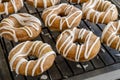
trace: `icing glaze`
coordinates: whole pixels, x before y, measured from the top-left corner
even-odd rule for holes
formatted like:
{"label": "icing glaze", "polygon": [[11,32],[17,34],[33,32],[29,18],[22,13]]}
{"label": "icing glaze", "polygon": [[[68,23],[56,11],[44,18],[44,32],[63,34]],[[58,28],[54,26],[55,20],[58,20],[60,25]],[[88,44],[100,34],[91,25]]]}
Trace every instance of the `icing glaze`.
{"label": "icing glaze", "polygon": [[[77,61],[78,62],[80,58],[81,52],[83,47],[85,46],[85,50],[84,57],[86,59],[88,59],[91,53],[91,52],[93,49],[95,45],[99,40],[99,36],[98,39],[97,37],[93,44],[90,48],[91,49],[88,49],[90,41],[91,38],[93,33],[90,31],[89,32],[87,35],[86,39],[85,37],[85,42],[87,43],[83,44],[79,45],[80,44],[75,45],[77,44],[73,43],[74,42],[73,39],[74,41],[75,32],[77,28],[73,28],[73,30],[67,30],[63,31],[59,37],[58,41],[57,39],[56,47],[58,52],[61,53],[61,49],[63,49],[63,56],[66,57],[70,51],[73,46],[74,46],[78,47],[76,49],[75,57],[75,61]],[[85,36],[86,30],[85,29],[81,29],[79,32],[78,39],[83,39],[84,34]],[[61,41],[63,36],[65,33],[69,33],[69,35],[65,40],[62,44],[61,42],[61,45],[58,49],[58,46],[60,42]],[[68,40],[70,40],[69,42],[68,44]],[[64,50],[63,48],[64,46]]]}
{"label": "icing glaze", "polygon": [[[41,23],[39,19],[33,16],[26,13],[18,13],[20,14],[16,14],[10,15],[10,16],[15,18],[20,24],[24,26],[24,27],[19,28],[23,30],[26,31],[26,32],[30,38],[31,37],[33,36],[33,33],[31,29],[29,28],[32,27],[37,31],[41,28],[40,27]],[[4,19],[3,19],[1,23],[1,24],[5,24],[8,26],[4,26],[0,28],[0,30],[9,30],[5,32],[1,32],[0,35],[1,36],[5,34],[8,34],[12,36],[15,42],[18,42],[18,39],[16,35],[15,29],[19,29],[17,28],[15,28],[14,25],[13,21],[8,18]],[[31,27],[26,27],[26,26],[30,26]]]}
{"label": "icing glaze", "polygon": [[[111,46],[112,44],[116,39],[117,38],[119,38],[119,35],[116,35],[120,28],[120,21],[118,21],[118,24],[116,28],[113,24],[114,24],[114,22],[110,22],[105,28],[102,34],[102,35],[101,39],[103,43],[103,39],[104,39],[106,34],[108,30],[108,29],[112,27],[113,30],[110,32],[110,35],[107,39],[106,44],[107,46]],[[120,38],[117,44],[115,49],[120,51]]]}
{"label": "icing glaze", "polygon": [[[5,8],[4,12],[0,12],[0,14],[2,14],[6,13],[8,15],[9,14],[8,9],[8,2],[4,2],[3,4]],[[16,0],[10,0],[11,3],[14,9],[15,14],[18,10],[16,2]],[[23,0],[20,0],[20,3],[23,7],[24,3],[23,5]],[[1,4],[2,2],[2,0],[0,2]]]}
{"label": "icing glaze", "polygon": [[[44,8],[47,8],[48,5],[47,0],[42,0],[43,2]],[[34,0],[34,5],[36,9],[38,5],[38,0]],[[50,0],[50,1],[52,5],[52,6],[56,4],[56,1],[54,0]]]}
{"label": "icing glaze", "polygon": [[[102,23],[104,23],[104,21],[106,20],[107,16],[110,12],[113,12],[111,13],[111,20],[114,16],[115,13],[117,13],[114,10],[116,8],[115,5],[111,4],[111,2],[108,1],[104,1],[104,0],[89,0],[89,3],[84,3],[82,9],[83,10],[83,14],[86,13],[86,11],[89,11],[87,12],[87,16],[86,19],[88,19],[89,20],[92,13],[94,13],[94,15],[92,20],[93,22],[98,23],[99,20],[101,16],[104,14],[105,11],[105,14],[102,20]],[[99,12],[99,11],[96,11],[100,5],[103,8],[101,10],[104,11],[104,12]],[[96,7],[96,10],[93,9],[94,7]],[[110,5],[109,4],[110,4]],[[108,6],[109,5],[109,6]]]}
{"label": "icing glaze", "polygon": [[[57,6],[57,7],[51,7],[51,8],[45,10],[43,13],[42,16],[45,15],[47,12],[50,12],[47,15],[45,20],[45,26],[49,26],[49,27],[52,26],[53,22],[57,19],[59,18],[60,19],[60,24],[59,25],[61,26],[59,28],[61,30],[63,29],[63,24],[66,22],[67,23],[67,26],[68,28],[71,28],[74,22],[82,15],[82,11],[81,10],[75,11],[72,14],[71,13],[74,8],[73,7],[72,5],[68,5],[64,3]],[[54,14],[54,11],[59,9],[60,7],[62,7],[62,6],[68,6],[64,9],[65,16],[68,13],[69,13],[68,16],[65,17],[60,17],[60,16],[58,16],[57,14]],[[71,17],[74,16],[75,14],[78,14],[77,17],[75,17],[71,23],[69,23],[68,19],[70,19]],[[54,17],[54,19],[52,19]],[[79,14],[78,13],[79,13]],[[51,19],[52,19],[52,20]]]}
{"label": "icing glaze", "polygon": [[[28,56],[31,50],[33,50],[33,52],[36,52],[34,50],[37,50],[35,49],[39,46],[37,45],[43,46],[44,45],[41,41],[37,41],[33,42],[31,46],[27,52],[25,54],[24,51],[25,47],[29,44],[30,41],[26,41],[26,42],[19,44],[14,48],[13,48],[11,52],[15,50],[16,48],[22,45],[22,48],[19,50],[18,51],[16,54],[11,57],[11,54],[10,52],[9,56],[12,58],[10,60],[10,67],[13,72],[13,68],[12,67],[16,59],[21,56],[22,57]],[[45,61],[46,60],[48,56],[53,55],[55,55],[55,52],[54,51],[50,51],[44,54],[45,55],[38,56],[38,58],[37,62],[33,68],[32,70],[32,74],[30,75],[34,76],[37,66],[38,67],[39,65],[42,73],[44,70],[43,66]],[[33,60],[27,61],[25,58],[21,58],[18,62],[16,66],[16,69],[15,70],[18,75],[19,73],[20,66],[24,63],[22,62],[26,62],[27,63],[25,69],[25,74],[27,77],[28,73],[28,69],[30,65]],[[44,49],[44,50],[48,47],[42,47],[41,51],[42,50]],[[41,52],[43,51],[38,52],[39,54],[38,55],[43,53]],[[45,46],[48,46],[48,44],[45,44]],[[32,53],[34,56],[36,53]]]}

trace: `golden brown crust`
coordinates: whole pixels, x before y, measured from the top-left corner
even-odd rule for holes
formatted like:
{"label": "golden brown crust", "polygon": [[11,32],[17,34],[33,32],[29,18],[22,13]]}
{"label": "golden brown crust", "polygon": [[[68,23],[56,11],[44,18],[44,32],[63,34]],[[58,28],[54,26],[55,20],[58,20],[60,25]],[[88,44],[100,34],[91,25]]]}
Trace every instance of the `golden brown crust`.
{"label": "golden brown crust", "polygon": [[81,20],[82,15],[82,11],[75,7],[71,5],[65,3],[61,3],[63,4],[58,5],[48,8],[45,9],[42,14],[42,18],[45,24],[45,26],[48,26],[51,30],[55,31],[53,30],[57,31],[64,30],[68,28],[72,28],[78,26]]}
{"label": "golden brown crust", "polygon": [[[26,0],[29,5],[34,6],[37,8],[37,7],[42,8],[46,8],[54,5],[60,2],[60,0],[37,0],[35,3],[35,0]],[[35,4],[36,4],[36,5],[35,6]]]}
{"label": "golden brown crust", "polygon": [[118,16],[118,12],[116,6],[110,2],[109,1],[99,0],[89,0],[89,1],[83,4],[82,8],[83,14],[83,18],[95,23],[102,23],[106,24],[110,22],[111,21],[117,20]]}
{"label": "golden brown crust", "polygon": [[[4,3],[0,2],[0,14],[8,14],[6,15],[13,13],[14,13],[19,10],[23,7],[23,0],[13,0],[13,2],[9,0],[8,2],[2,2]],[[14,3],[15,1],[15,5]],[[15,7],[14,8],[14,6],[15,6]],[[8,8],[5,8],[6,7]]]}
{"label": "golden brown crust", "polygon": [[[39,75],[50,68],[52,65],[55,59],[55,53],[49,45],[40,41],[33,41],[35,42],[26,41],[28,42],[24,42],[19,44],[14,48],[11,50],[8,59],[9,57],[9,61],[11,69],[14,71],[18,74],[29,76],[35,76]],[[38,58],[37,60],[31,60],[29,61],[27,60],[28,56],[34,56]],[[23,62],[20,64],[18,63]],[[22,48],[23,46],[25,48]],[[41,61],[39,60],[42,59]],[[13,61],[13,65],[12,63]],[[21,50],[22,49],[22,52]]]}
{"label": "golden brown crust", "polygon": [[66,0],[72,3],[78,3],[76,4],[87,2],[89,0]]}
{"label": "golden brown crust", "polygon": [[114,21],[116,22],[111,22],[107,25],[103,31],[102,36],[102,37],[101,41],[107,45],[108,46],[119,51],[120,51],[120,36],[119,38],[120,30],[120,21]]}
{"label": "golden brown crust", "polygon": [[[0,25],[0,35],[5,38],[9,40],[13,40],[17,42],[20,41],[32,40],[33,39],[38,36],[41,31],[41,23],[38,19],[31,15],[24,13],[26,14],[22,13],[18,13],[20,14],[15,14],[11,15],[7,18],[3,19]],[[37,21],[32,20],[30,19],[34,19]],[[16,18],[17,16],[18,18],[18,19]],[[29,15],[28,17],[26,16]],[[29,25],[28,23],[29,21]]]}
{"label": "golden brown crust", "polygon": [[[100,49],[100,45],[101,46],[99,38],[90,31],[88,31],[84,29],[80,29],[74,28],[75,29],[67,30],[66,30],[60,34],[60,35],[57,40],[56,49],[57,47],[58,52],[66,58],[73,61],[81,62],[88,61],[94,58],[98,53]],[[77,42],[82,43],[81,45],[74,43]],[[85,54],[88,54],[90,51],[90,53],[86,58]],[[91,48],[91,52],[90,50]]]}

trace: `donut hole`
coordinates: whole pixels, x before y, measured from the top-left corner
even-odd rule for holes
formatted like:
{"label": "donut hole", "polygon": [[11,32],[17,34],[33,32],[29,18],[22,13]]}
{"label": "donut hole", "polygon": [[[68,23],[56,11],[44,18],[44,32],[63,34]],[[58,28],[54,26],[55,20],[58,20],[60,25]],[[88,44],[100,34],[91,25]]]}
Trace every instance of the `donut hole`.
{"label": "donut hole", "polygon": [[78,41],[73,42],[77,45],[81,45],[85,42]]}
{"label": "donut hole", "polygon": [[[18,21],[13,23],[15,24],[13,25],[15,28],[19,28],[27,26],[22,24],[21,25]],[[27,23],[27,21],[22,21],[23,23]]]}
{"label": "donut hole", "polygon": [[17,23],[19,24],[17,24],[13,26],[17,28],[24,27],[24,25]]}
{"label": "donut hole", "polygon": [[29,55],[29,57],[28,55],[26,59],[29,61],[33,60],[37,60],[38,58],[37,57],[33,55]]}
{"label": "donut hole", "polygon": [[63,13],[59,13],[58,16],[63,17],[68,16]]}
{"label": "donut hole", "polygon": [[11,0],[3,0],[0,2],[4,3],[5,2],[9,2]]}

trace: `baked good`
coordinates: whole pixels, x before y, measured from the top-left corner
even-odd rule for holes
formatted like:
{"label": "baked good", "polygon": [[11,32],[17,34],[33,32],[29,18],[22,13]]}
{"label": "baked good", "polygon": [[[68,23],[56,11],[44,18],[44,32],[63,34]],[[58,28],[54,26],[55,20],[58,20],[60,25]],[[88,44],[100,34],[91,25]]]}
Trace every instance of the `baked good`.
{"label": "baked good", "polygon": [[53,6],[61,1],[59,0],[26,0],[28,4],[35,7],[36,8],[46,8],[52,6]]}
{"label": "baked good", "polygon": [[59,31],[64,30],[68,28],[72,28],[78,26],[81,20],[82,15],[82,11],[81,10],[77,8],[72,5],[66,4],[67,3],[63,3],[61,4],[47,8],[44,10],[42,14],[42,18],[45,24],[45,26],[49,27],[52,31]]}
{"label": "baked good", "polygon": [[[19,44],[10,51],[9,55],[8,59],[9,58],[10,67],[12,71],[14,71],[18,74],[24,75],[27,76],[36,76],[41,74],[45,71],[49,69],[52,65],[55,59],[55,55],[56,57],[55,53],[50,46],[51,45],[46,44],[48,43],[44,43],[41,41],[25,41],[27,42],[23,42]],[[37,58],[36,60],[27,60],[28,56],[29,57],[32,56],[33,56]]]}
{"label": "baked good", "polygon": [[106,24],[110,22],[111,21],[117,20],[118,16],[118,12],[116,6],[110,2],[109,1],[99,0],[91,0],[87,1],[87,2],[83,4],[82,8],[83,14],[83,18],[88,20],[94,23],[102,23]]}
{"label": "baked good", "polygon": [[0,36],[1,36],[9,40],[12,40],[16,42],[21,41],[31,40],[38,36],[40,34],[41,30],[41,23],[39,19],[29,14],[25,13],[20,13],[16,14],[13,14],[9,16],[9,17],[2,20],[0,26]]}
{"label": "baked good", "polygon": [[13,13],[15,13],[22,8],[24,4],[23,5],[23,0],[0,0],[0,14],[8,14],[6,15]]}
{"label": "baked good", "polygon": [[[64,57],[69,60],[77,62],[83,62],[88,61],[94,58],[98,53],[100,49],[101,45],[99,37],[98,38],[95,34],[94,35],[92,31],[88,31],[88,30],[81,28],[83,29],[74,28],[72,29],[68,29],[62,32],[59,36],[56,43],[56,47],[58,52]],[[77,42],[81,44],[79,44],[75,43]]]}
{"label": "baked good", "polygon": [[66,0],[69,1],[71,3],[78,3],[76,4],[87,2],[89,0]]}
{"label": "baked good", "polygon": [[120,19],[119,21],[111,22],[104,28],[101,39],[101,42],[112,48],[117,50],[120,51],[120,36],[119,38],[120,30]]}

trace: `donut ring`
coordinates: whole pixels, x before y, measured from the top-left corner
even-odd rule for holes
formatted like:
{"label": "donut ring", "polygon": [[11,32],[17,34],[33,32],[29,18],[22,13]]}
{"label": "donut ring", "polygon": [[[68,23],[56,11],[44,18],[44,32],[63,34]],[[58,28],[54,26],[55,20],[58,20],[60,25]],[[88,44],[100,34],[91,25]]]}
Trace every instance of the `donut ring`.
{"label": "donut ring", "polygon": [[[92,31],[89,31],[85,29],[81,29],[73,28],[74,29],[69,29],[62,32],[58,38],[57,40],[56,47],[58,52],[64,57],[69,60],[77,62],[83,62],[88,61],[92,59],[96,56],[100,49],[101,44],[100,41],[99,37],[97,37],[94,33],[93,35]],[[78,42],[82,43],[81,45],[79,44],[74,43],[76,42]]]}
{"label": "donut ring", "polygon": [[[55,55],[56,57],[55,53],[50,46],[51,45],[46,44],[48,43],[44,43],[41,41],[33,41],[35,42],[25,41],[27,42],[23,42],[19,44],[11,50],[8,58],[9,58],[10,67],[12,71],[14,71],[18,74],[29,76],[36,76],[43,73],[45,71],[49,69],[52,65],[55,59]],[[29,61],[27,60],[28,56],[34,56],[38,58],[37,60],[29,60]]]}
{"label": "donut ring", "polygon": [[7,18],[3,19],[0,25],[0,36],[1,36],[9,40],[12,40],[16,42],[21,41],[31,40],[38,36],[41,31],[41,23],[38,18],[35,17],[29,14],[25,13],[21,13],[17,14],[13,14],[11,15]]}
{"label": "donut ring", "polygon": [[83,14],[83,18],[84,18],[94,23],[102,23],[106,24],[110,22],[111,21],[117,20],[118,16],[118,12],[116,6],[110,2],[109,1],[99,0],[89,0],[88,2],[84,3],[82,8]]}
{"label": "donut ring", "polygon": [[61,31],[59,30],[64,30],[68,28],[72,28],[78,26],[80,23],[82,15],[82,11],[81,10],[77,8],[72,5],[66,4],[67,3],[63,3],[49,8],[47,8],[45,9],[42,14],[42,18],[45,24],[45,26],[47,26],[52,30]]}
{"label": "donut ring", "polygon": [[120,20],[115,22],[110,22],[105,28],[103,31],[101,41],[107,45],[108,46],[119,51],[120,51],[120,36],[119,38],[120,30]]}
{"label": "donut ring", "polygon": [[69,1],[71,3],[78,3],[76,4],[87,2],[89,0],[66,0]]}
{"label": "donut ring", "polygon": [[61,1],[59,0],[27,0],[27,3],[30,5],[35,7],[35,8],[39,7],[37,8],[46,8],[52,6],[53,6]]}
{"label": "donut ring", "polygon": [[7,15],[15,12],[15,13],[22,8],[24,4],[23,5],[23,0],[0,0],[0,14],[7,14]]}

